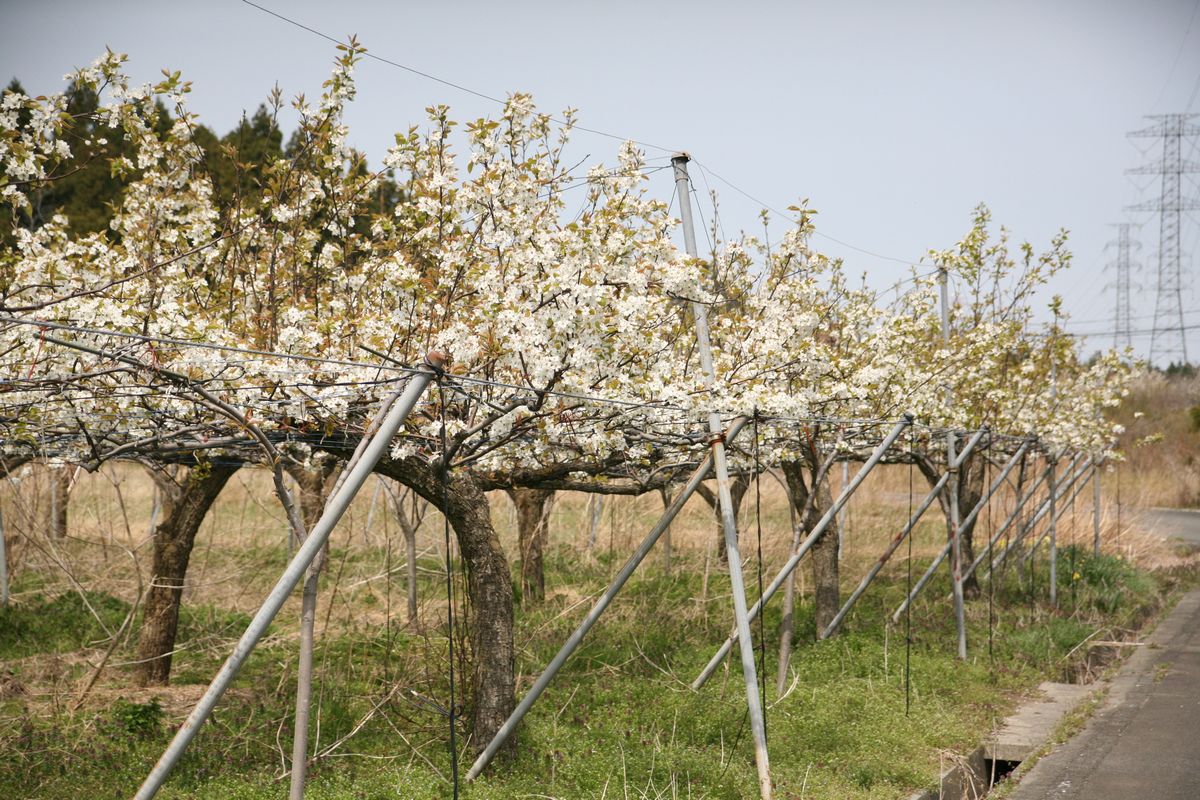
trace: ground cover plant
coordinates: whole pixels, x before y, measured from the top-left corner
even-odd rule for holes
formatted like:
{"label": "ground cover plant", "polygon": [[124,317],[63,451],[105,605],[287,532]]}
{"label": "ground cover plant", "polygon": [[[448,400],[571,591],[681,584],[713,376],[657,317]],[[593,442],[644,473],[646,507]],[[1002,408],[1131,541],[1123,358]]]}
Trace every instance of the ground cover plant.
{"label": "ground cover plant", "polygon": [[[906,590],[906,564],[899,558],[854,611],[842,636],[817,643],[808,579],[801,584],[789,681],[783,695],[766,688],[774,776],[781,796],[891,798],[930,784],[949,758],[969,751],[1021,696],[1042,679],[1075,680],[1089,672],[1087,641],[1128,637],[1168,599],[1183,573],[1145,571],[1115,554],[1090,555],[1090,508],[1080,503],[1077,529],[1064,529],[1064,559],[1075,571],[1060,573],[1060,609],[1046,604],[1044,562],[1021,575],[1015,567],[968,608],[973,657],[966,664],[956,660],[948,581],[942,579],[913,607],[909,709],[906,715],[904,625],[887,622]],[[101,527],[91,507],[110,500],[112,482],[98,475],[79,485],[72,508],[80,528],[59,545],[57,562],[30,556],[18,574],[13,605],[0,615],[5,680],[0,708],[0,790],[5,796],[62,797],[86,787],[96,797],[125,797],[135,789],[286,557],[286,523],[256,499],[270,484],[260,471],[231,486],[198,542],[197,580],[187,591],[172,686],[131,690],[133,643],[118,630],[137,592],[132,562],[115,556],[127,542],[125,531]],[[742,797],[754,776],[736,662],[698,693],[687,687],[729,625],[728,581],[714,559],[708,507],[697,500],[675,525],[671,568],[652,558],[526,721],[518,755],[463,790],[463,797]],[[386,544],[401,534],[395,519],[362,496],[334,543],[320,607],[315,753],[308,792],[311,797],[445,797],[450,788],[446,740],[447,654],[438,519],[426,521],[419,534],[420,625],[405,623],[402,557]],[[164,797],[276,797],[286,771],[286,729],[292,710],[298,605],[289,605],[165,790]],[[659,509],[657,497],[610,501],[590,556],[586,554],[591,514],[586,496],[566,494],[549,517],[545,602],[518,604],[516,625],[518,692],[541,669]],[[885,467],[854,505],[843,551],[843,574],[855,581],[906,511],[907,467]],[[759,516],[743,508],[744,537],[762,520],[767,571],[786,553],[787,507],[780,487],[769,482]],[[150,483],[129,469],[122,484],[132,530],[143,530],[150,511]],[[918,572],[940,543],[939,521],[931,515],[917,532],[914,567]],[[502,494],[492,504],[506,545],[516,542],[515,515]],[[120,639],[104,673],[81,704],[81,690],[113,637]],[[76,580],[102,587],[80,595],[59,565],[68,563]],[[779,610],[771,607],[763,629],[776,630]],[[777,655],[771,645],[763,673],[772,676]]]}

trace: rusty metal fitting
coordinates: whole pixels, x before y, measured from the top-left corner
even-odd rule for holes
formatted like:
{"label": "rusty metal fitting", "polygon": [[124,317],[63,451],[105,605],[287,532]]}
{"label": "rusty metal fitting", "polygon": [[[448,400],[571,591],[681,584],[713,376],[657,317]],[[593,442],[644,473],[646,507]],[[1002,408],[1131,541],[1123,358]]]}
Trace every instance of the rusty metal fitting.
{"label": "rusty metal fitting", "polygon": [[434,370],[439,376],[443,374],[452,362],[452,357],[443,351],[435,350],[431,350],[424,356],[424,364]]}

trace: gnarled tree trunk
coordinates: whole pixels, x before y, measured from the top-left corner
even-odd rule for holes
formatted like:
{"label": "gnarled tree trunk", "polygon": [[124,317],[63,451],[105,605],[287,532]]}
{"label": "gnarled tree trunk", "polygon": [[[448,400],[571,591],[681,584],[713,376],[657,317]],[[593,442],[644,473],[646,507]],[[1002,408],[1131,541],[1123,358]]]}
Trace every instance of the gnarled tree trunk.
{"label": "gnarled tree trunk", "polygon": [[[960,468],[959,481],[959,506],[961,515],[964,519],[981,500],[987,488],[984,484],[986,460],[982,454],[973,453]],[[983,509],[968,525],[963,525],[960,529],[962,562],[965,567],[973,563],[976,557],[973,535],[978,523],[985,513]],[[974,572],[963,581],[964,593],[969,597],[977,597],[981,591],[978,578]],[[982,544],[987,544],[986,538]]]}
{"label": "gnarled tree trunk", "polygon": [[[838,523],[835,518],[825,529],[810,549],[808,555],[811,563],[814,580],[815,623],[818,633],[826,628],[840,609],[840,580],[838,554]],[[789,487],[794,507],[800,518],[800,525],[806,537],[810,533],[824,514],[834,504],[827,478],[815,488],[815,497],[810,498],[814,490],[806,479],[805,471],[810,468],[801,461],[786,461],[780,464]]]}
{"label": "gnarled tree trunk", "polygon": [[168,684],[174,650],[184,581],[196,534],[211,505],[238,467],[234,466],[205,465],[192,468],[181,468],[182,476],[177,482],[162,473],[153,472],[161,497],[160,520],[153,533],[153,565],[150,585],[143,601],[142,621],[137,648],[137,663],[134,674],[135,683],[140,686]]}
{"label": "gnarled tree trunk", "polygon": [[540,602],[545,598],[544,552],[547,535],[549,514],[555,492],[551,490],[524,488],[511,488],[506,491],[516,507],[520,563],[520,571],[523,601]]}
{"label": "gnarled tree trunk", "polygon": [[[471,740],[477,754],[489,743],[515,706],[514,693],[513,592],[508,563],[492,523],[487,497],[468,472],[455,472],[448,475],[444,498],[440,471],[417,457],[381,461],[376,471],[407,485],[446,515],[457,536],[461,554],[467,569],[471,617],[469,621],[472,662]],[[516,737],[508,739],[504,750],[511,753]]]}

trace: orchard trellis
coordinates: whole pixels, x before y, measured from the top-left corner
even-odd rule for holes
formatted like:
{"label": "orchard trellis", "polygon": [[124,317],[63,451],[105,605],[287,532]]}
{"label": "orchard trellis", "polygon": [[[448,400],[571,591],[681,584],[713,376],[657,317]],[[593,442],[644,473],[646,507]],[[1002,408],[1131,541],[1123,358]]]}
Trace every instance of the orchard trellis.
{"label": "orchard trellis", "polygon": [[[894,303],[848,283],[841,264],[811,249],[812,213],[805,207],[778,241],[742,236],[701,257],[696,248],[686,155],[671,159],[686,248],[673,246],[670,206],[650,196],[644,183],[656,171],[630,142],[620,148],[615,168],[595,167],[578,179],[564,160],[573,114],[558,126],[523,94],[510,97],[500,118],[466,126],[467,153],[455,155],[448,109],[432,108],[427,133],[400,134],[384,165],[401,177],[405,201],[383,213],[370,207],[373,174],[347,145],[343,109],[354,94],[353,67],[363,51],[354,41],[344,50],[316,108],[299,99],[295,153],[263,167],[262,196],[216,206],[178,74],[153,87],[131,86],[115,53],[73,76],[105,98],[98,114],[124,134],[132,153],[113,162],[128,182],[110,232],[78,235],[60,215],[33,225],[37,190],[72,168],[71,139],[81,124],[63,115],[63,99],[6,94],[0,109],[0,158],[14,244],[0,260],[0,351],[5,373],[0,405],[5,475],[33,460],[97,467],[119,459],[186,471],[174,487],[182,496],[206,484],[209,503],[238,464],[268,467],[298,549],[230,656],[137,795],[153,796],[296,585],[305,581],[292,774],[292,797],[304,794],[313,625],[321,553],[337,521],[372,471],[395,479],[440,510],[457,535],[471,602],[473,780],[480,775],[704,480],[715,477],[734,605],[733,631],[692,686],[698,690],[738,643],[761,797],[772,790],[751,622],[782,587],[790,603],[794,570],[807,554],[817,570],[818,636],[831,637],[933,503],[947,519],[947,544],[895,614],[897,620],[948,558],[961,657],[967,657],[963,587],[1018,552],[1031,559],[1045,537],[1054,570],[1058,513],[1110,459],[1114,431],[1101,412],[1118,401],[1131,371],[1115,352],[1082,364],[1056,324],[1045,334],[1031,334],[1033,293],[1070,259],[1062,236],[1042,255],[991,237],[984,208],[958,247],[930,254],[935,269],[898,285]],[[512,591],[507,561],[488,519],[487,490],[509,488],[636,494],[680,486],[657,522],[519,704],[513,697]],[[840,601],[837,547],[827,532],[865,477],[880,463],[910,463],[931,487],[844,603]],[[796,518],[790,557],[753,605],[746,604],[730,475],[755,474],[779,468]],[[977,554],[973,526],[1019,468],[1013,511]],[[828,470],[837,462],[863,462],[837,498],[829,497]],[[321,481],[334,461],[346,461],[327,499]],[[167,509],[157,531],[182,524]],[[1040,460],[1040,478],[1027,485],[1023,476]],[[161,606],[173,641],[170,597]],[[169,667],[169,647],[148,660]]]}

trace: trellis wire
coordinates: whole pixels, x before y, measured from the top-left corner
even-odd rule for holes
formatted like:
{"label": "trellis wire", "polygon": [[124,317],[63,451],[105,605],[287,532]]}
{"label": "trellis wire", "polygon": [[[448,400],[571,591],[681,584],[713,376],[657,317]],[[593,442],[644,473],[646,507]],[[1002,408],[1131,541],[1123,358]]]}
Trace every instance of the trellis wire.
{"label": "trellis wire", "polygon": [[[405,365],[387,356],[389,363],[371,363],[349,359],[288,353],[229,345],[117,331],[39,320],[0,315],[0,323],[4,323],[57,330],[92,336],[109,336],[134,341],[178,347],[189,347],[311,363],[413,374],[420,372],[420,367]],[[581,401],[630,409],[646,409],[674,411],[684,414],[693,414],[695,410],[660,400],[630,400],[534,387],[465,375],[446,374],[446,384],[463,383]],[[895,417],[841,417],[816,414],[801,416],[759,413],[764,422],[795,423],[813,425],[876,427],[895,423]],[[933,425],[913,420],[912,425],[934,435],[971,433],[970,429]],[[1028,435],[992,433],[991,438],[996,441],[1020,442],[1029,439]],[[730,419],[738,414],[735,410],[726,410],[718,412]],[[387,384],[387,379],[375,381],[362,381],[360,385]],[[385,355],[363,345],[366,350],[381,357]],[[277,385],[281,388],[302,385],[294,383]]]}

